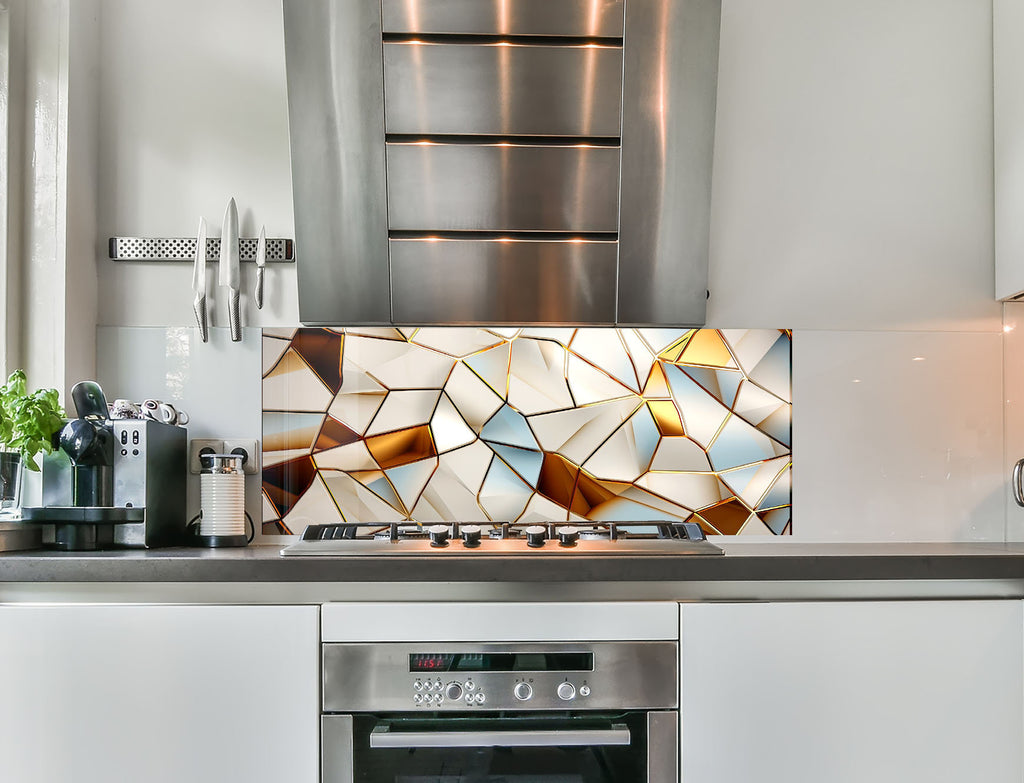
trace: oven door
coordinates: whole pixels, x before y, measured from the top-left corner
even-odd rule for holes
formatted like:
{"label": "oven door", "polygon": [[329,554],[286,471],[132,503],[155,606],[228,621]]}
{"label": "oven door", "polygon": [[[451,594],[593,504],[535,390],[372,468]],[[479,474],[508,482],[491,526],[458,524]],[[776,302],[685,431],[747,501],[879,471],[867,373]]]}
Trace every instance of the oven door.
{"label": "oven door", "polygon": [[653,712],[638,711],[621,713],[580,713],[556,716],[538,713],[437,717],[421,715],[324,715],[322,719],[322,767],[324,783],[678,783],[678,717],[675,711]]}

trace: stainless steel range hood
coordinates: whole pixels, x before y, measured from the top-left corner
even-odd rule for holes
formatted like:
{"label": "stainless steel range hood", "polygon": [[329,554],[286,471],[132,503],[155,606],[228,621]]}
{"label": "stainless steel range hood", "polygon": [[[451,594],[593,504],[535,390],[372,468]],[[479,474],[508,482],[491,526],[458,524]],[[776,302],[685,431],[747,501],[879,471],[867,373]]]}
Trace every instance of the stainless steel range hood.
{"label": "stainless steel range hood", "polygon": [[702,324],[705,313],[709,209],[721,0],[284,0],[284,11],[300,316],[309,325],[408,323]]}

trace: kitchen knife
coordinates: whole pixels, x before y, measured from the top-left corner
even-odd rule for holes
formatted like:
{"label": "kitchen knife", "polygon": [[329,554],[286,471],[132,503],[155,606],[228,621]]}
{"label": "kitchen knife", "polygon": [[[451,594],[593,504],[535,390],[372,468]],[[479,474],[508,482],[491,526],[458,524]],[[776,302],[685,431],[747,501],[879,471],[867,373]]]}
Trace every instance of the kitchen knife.
{"label": "kitchen knife", "polygon": [[266,260],[266,237],[265,226],[261,226],[260,234],[258,239],[255,259],[256,267],[256,281],[254,295],[254,299],[257,309],[262,309],[263,303],[265,266]]}
{"label": "kitchen knife", "polygon": [[208,325],[206,301],[206,252],[207,226],[205,218],[201,217],[198,230],[197,243],[194,265],[192,286],[195,293],[193,305],[201,338],[204,343],[208,341]]}
{"label": "kitchen knife", "polygon": [[239,304],[240,290],[240,274],[239,269],[240,255],[238,233],[238,218],[235,200],[231,198],[228,203],[223,222],[219,263],[219,284],[229,288],[229,322],[232,342],[241,341],[241,334]]}

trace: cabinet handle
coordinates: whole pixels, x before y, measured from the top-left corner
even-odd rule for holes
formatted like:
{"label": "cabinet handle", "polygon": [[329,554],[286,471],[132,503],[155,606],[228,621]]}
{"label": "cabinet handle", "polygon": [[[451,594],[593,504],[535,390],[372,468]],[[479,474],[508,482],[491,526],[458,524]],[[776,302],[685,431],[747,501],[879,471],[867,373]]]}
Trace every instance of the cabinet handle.
{"label": "cabinet handle", "polygon": [[1024,478],[1024,459],[1021,459],[1014,465],[1011,483],[1014,499],[1019,506],[1024,507],[1024,486],[1022,486],[1022,478]]}
{"label": "cabinet handle", "polygon": [[539,747],[628,745],[631,741],[630,731],[626,725],[614,724],[608,729],[575,729],[547,731],[520,730],[516,731],[424,731],[420,732],[408,731],[391,732],[388,724],[376,726],[371,732],[369,742],[370,748],[487,747]]}

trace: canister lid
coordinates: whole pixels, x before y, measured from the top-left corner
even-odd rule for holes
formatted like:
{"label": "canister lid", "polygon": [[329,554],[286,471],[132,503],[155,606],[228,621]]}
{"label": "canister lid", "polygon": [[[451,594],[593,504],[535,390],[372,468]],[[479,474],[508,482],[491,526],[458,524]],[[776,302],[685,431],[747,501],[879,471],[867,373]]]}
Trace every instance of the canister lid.
{"label": "canister lid", "polygon": [[222,454],[212,453],[200,455],[201,474],[243,474],[243,459],[242,455],[236,454]]}

